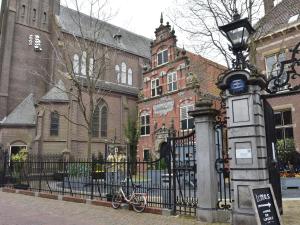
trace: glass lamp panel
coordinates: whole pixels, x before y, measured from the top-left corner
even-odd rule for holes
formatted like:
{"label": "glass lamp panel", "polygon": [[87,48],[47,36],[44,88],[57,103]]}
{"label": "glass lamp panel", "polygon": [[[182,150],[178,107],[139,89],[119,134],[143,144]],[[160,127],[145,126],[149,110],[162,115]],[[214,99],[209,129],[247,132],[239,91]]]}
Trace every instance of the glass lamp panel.
{"label": "glass lamp panel", "polygon": [[246,44],[248,42],[249,34],[248,30],[245,28],[243,28],[243,38],[242,36],[243,40],[243,43]]}
{"label": "glass lamp panel", "polygon": [[243,32],[243,28],[242,27],[238,27],[240,28],[237,28],[228,32],[228,35],[233,45],[240,45],[242,41]]}

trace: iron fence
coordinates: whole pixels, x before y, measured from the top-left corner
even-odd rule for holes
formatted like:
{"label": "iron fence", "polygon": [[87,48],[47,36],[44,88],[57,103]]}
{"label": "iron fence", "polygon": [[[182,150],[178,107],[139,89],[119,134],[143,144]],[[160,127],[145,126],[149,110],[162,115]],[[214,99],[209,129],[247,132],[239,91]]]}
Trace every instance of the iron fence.
{"label": "iron fence", "polygon": [[72,159],[68,161],[63,161],[62,157],[54,156],[29,156],[24,162],[19,162],[8,160],[2,160],[3,170],[1,184],[7,186],[11,186],[15,188],[24,189],[40,192],[54,193],[64,195],[79,196],[83,198],[106,200],[110,201],[114,192],[118,189],[122,180],[127,180],[125,189],[130,195],[134,184],[139,184],[138,192],[147,193],[148,206],[163,208],[172,208],[172,201],[171,194],[174,190],[170,185],[171,175],[168,166],[164,158],[149,162],[141,161],[132,162],[128,161],[100,160],[95,159],[91,160],[79,159]]}

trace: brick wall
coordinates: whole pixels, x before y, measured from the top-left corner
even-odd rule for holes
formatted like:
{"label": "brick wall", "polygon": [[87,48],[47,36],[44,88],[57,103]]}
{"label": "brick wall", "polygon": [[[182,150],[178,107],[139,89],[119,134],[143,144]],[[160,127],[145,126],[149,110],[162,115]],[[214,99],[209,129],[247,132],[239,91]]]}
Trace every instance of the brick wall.
{"label": "brick wall", "polygon": [[[291,59],[291,53],[287,50],[294,48],[299,41],[300,33],[298,29],[292,28],[287,31],[284,31],[270,35],[256,42],[256,64],[259,70],[264,74],[266,74],[265,57],[280,52],[286,52],[286,59]],[[282,92],[274,96],[269,96],[268,100],[274,110],[280,110],[291,109],[292,113],[294,139],[295,141],[297,150],[300,151],[300,130],[299,126],[300,122],[300,102],[299,104],[300,93],[288,94],[288,90],[286,93]],[[292,86],[300,84],[300,79],[294,79],[296,80],[291,79]],[[297,69],[300,71],[300,68]]]}

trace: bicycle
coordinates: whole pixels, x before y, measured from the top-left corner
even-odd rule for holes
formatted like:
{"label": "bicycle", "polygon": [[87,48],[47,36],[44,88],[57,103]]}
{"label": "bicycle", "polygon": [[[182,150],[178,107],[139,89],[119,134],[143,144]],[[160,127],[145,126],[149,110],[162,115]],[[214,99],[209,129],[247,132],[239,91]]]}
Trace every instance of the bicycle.
{"label": "bicycle", "polygon": [[140,213],[144,211],[146,207],[147,203],[147,194],[145,193],[136,193],[135,191],[136,189],[141,187],[141,185],[139,185],[133,184],[133,190],[131,194],[128,198],[126,196],[122,188],[126,182],[127,181],[122,181],[119,190],[113,195],[112,202],[112,206],[114,209],[118,209],[124,201],[128,204],[132,205],[134,211]]}

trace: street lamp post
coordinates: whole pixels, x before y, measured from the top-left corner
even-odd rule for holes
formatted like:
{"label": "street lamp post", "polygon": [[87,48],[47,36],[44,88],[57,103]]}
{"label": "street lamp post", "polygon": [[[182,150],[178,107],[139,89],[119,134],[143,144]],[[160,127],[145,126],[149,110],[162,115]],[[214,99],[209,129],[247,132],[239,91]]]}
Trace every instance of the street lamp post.
{"label": "street lamp post", "polygon": [[243,51],[246,51],[248,48],[248,40],[251,34],[253,34],[255,30],[253,28],[249,22],[247,18],[245,18],[241,19],[239,14],[236,11],[233,17],[233,21],[230,23],[219,27],[220,30],[224,33],[231,44],[230,49],[236,57],[236,58],[233,62],[233,67],[236,69],[245,69],[247,66],[246,60]]}
{"label": "street lamp post", "polygon": [[232,204],[232,225],[250,225],[257,224],[255,211],[251,202],[251,195],[250,193],[251,187],[259,185],[268,185],[269,181],[269,173],[267,161],[267,148],[269,148],[266,139],[266,135],[264,115],[264,104],[261,97],[264,90],[266,81],[263,76],[258,75],[254,65],[250,65],[244,54],[248,49],[248,44],[249,36],[255,32],[246,18],[242,19],[236,12],[231,23],[224,25],[218,28],[226,35],[231,44],[230,49],[236,58],[233,62],[233,68],[223,74],[219,78],[217,85],[222,91],[222,96],[226,105],[227,133],[228,152],[229,158],[231,187],[234,200]]}

